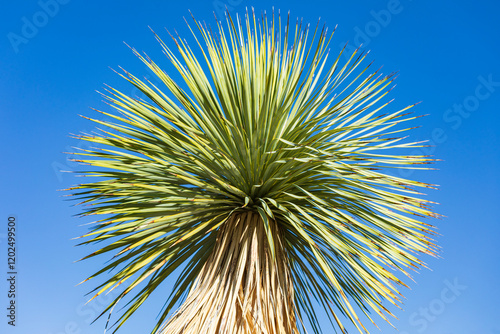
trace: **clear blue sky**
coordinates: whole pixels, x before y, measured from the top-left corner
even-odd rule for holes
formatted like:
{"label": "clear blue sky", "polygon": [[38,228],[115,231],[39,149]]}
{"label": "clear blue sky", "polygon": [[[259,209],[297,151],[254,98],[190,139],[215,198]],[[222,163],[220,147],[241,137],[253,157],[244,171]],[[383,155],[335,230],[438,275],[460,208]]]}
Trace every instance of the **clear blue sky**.
{"label": "clear blue sky", "polygon": [[[104,258],[77,264],[71,263],[88,252],[89,248],[74,247],[71,238],[83,234],[87,229],[77,226],[87,221],[73,217],[79,210],[63,199],[57,191],[77,182],[71,175],[58,171],[76,169],[63,152],[80,143],[68,137],[70,132],[91,131],[94,126],[77,114],[95,115],[89,107],[106,108],[96,92],[106,83],[133,94],[133,90],[108,68],[122,66],[138,76],[147,75],[147,71],[123,43],[124,41],[158,60],[163,55],[147,25],[160,32],[165,27],[187,37],[188,31],[183,20],[190,8],[199,20],[212,20],[215,11],[227,4],[232,13],[243,13],[246,6],[254,6],[258,12],[275,7],[314,24],[320,16],[331,28],[340,25],[330,47],[335,50],[349,40],[354,45],[363,43],[377,66],[384,66],[384,73],[399,71],[398,87],[391,93],[399,107],[422,100],[416,111],[430,116],[421,119],[422,127],[412,132],[412,139],[432,139],[436,145],[430,153],[445,161],[438,163],[439,171],[410,175],[428,182],[440,184],[442,190],[430,192],[429,198],[442,204],[435,209],[448,217],[435,223],[439,226],[443,260],[426,259],[433,270],[422,270],[406,292],[405,311],[394,310],[399,319],[393,321],[403,334],[425,333],[438,334],[500,333],[499,314],[500,239],[499,196],[500,44],[498,40],[500,3],[495,1],[365,0],[341,1],[248,1],[244,0],[196,1],[97,1],[59,0],[57,8],[51,0],[4,1],[0,15],[0,120],[2,137],[0,175],[0,266],[2,273],[0,284],[0,333],[75,334],[103,333],[104,320],[89,326],[92,315],[103,308],[104,297],[82,307],[91,285],[74,286],[103,263]],[[16,215],[19,227],[19,294],[18,325],[14,330],[6,325],[5,235],[7,216]],[[171,287],[166,285],[130,320],[120,333],[147,333]],[[398,333],[380,320],[381,333]],[[167,72],[172,71],[163,57]]]}

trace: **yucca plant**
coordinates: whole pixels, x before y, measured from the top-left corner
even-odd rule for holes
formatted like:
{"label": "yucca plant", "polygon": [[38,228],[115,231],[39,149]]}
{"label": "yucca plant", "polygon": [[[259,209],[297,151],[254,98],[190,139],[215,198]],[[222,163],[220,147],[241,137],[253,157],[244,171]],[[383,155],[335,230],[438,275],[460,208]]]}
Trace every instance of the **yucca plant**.
{"label": "yucca plant", "polygon": [[405,149],[423,147],[423,142],[406,142],[399,134],[412,128],[400,126],[417,118],[404,110],[380,112],[390,104],[382,99],[389,91],[395,75],[384,76],[359,66],[366,55],[358,50],[344,62],[342,53],[332,60],[327,50],[332,36],[326,28],[309,29],[309,25],[282,23],[279,15],[257,17],[248,13],[242,18],[227,16],[225,22],[216,21],[215,31],[195,19],[191,31],[199,48],[195,53],[183,38],[172,36],[177,53],[157,36],[163,51],[185,82],[179,84],[150,58],[132,49],[165,86],[159,87],[126,71],[119,74],[145,95],[141,98],[130,96],[110,87],[104,96],[117,112],[102,112],[107,120],[91,119],[103,127],[97,134],[81,134],[78,138],[98,145],[78,153],[86,157],[78,161],[90,166],[82,171],[83,176],[99,177],[98,181],[77,185],[73,195],[87,205],[82,215],[101,215],[82,244],[105,242],[103,247],[84,258],[111,253],[115,254],[111,261],[87,280],[111,271],[112,275],[95,289],[95,297],[126,283],[102,314],[110,313],[121,299],[129,300],[114,327],[116,331],[136,311],[159,285],[175,271],[177,279],[152,331],[158,333],[305,333],[305,321],[318,334],[321,330],[317,317],[318,307],[326,312],[334,328],[345,333],[344,321],[352,322],[361,332],[366,331],[363,325],[375,313],[389,322],[388,304],[400,305],[400,274],[425,266],[418,253],[436,254],[437,248],[432,239],[434,227],[420,220],[434,214],[415,188],[433,186],[395,176],[398,169],[428,169],[429,156],[397,155]]}

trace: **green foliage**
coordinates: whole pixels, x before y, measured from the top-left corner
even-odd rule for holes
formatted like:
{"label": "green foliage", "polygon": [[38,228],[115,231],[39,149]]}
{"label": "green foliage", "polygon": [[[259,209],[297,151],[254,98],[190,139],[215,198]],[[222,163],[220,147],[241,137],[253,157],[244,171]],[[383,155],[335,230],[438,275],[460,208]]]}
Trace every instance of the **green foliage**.
{"label": "green foliage", "polygon": [[[104,242],[104,246],[87,257],[116,253],[107,265],[86,280],[113,271],[105,282],[96,287],[96,296],[125,283],[125,288],[103,313],[112,310],[118,301],[130,294],[130,299],[116,324],[117,330],[174,270],[183,268],[154,330],[165,321],[172,308],[189,290],[214,247],[217,232],[233,213],[251,211],[261,216],[270,246],[274,243],[268,221],[275,220],[283,236],[293,281],[298,318],[309,317],[315,332],[320,333],[314,307],[314,299],[327,310],[334,327],[344,330],[341,321],[350,320],[362,332],[363,326],[356,313],[360,311],[370,318],[372,311],[388,321],[385,301],[397,305],[400,300],[399,286],[405,285],[396,274],[424,266],[418,253],[435,254],[436,248],[431,238],[433,227],[421,221],[424,217],[435,216],[415,188],[430,185],[394,176],[390,171],[403,168],[428,169],[425,165],[433,160],[427,156],[395,155],[403,149],[422,147],[422,143],[408,142],[398,135],[412,128],[403,125],[417,118],[404,110],[380,112],[389,105],[383,99],[390,89],[394,76],[368,72],[369,67],[359,67],[366,55],[357,51],[344,63],[342,53],[332,57],[327,51],[332,35],[324,28],[286,24],[273,14],[271,21],[251,14],[217,23],[216,32],[196,20],[192,31],[199,48],[196,54],[182,38],[174,37],[176,53],[157,36],[164,52],[185,82],[177,83],[149,57],[133,50],[165,86],[158,87],[125,71],[121,75],[144,94],[148,99],[133,98],[111,87],[105,96],[116,113],[101,112],[113,121],[91,120],[104,127],[98,134],[77,136],[100,147],[81,151],[82,163],[95,167],[81,173],[101,179],[76,186],[74,195],[88,205],[82,215],[106,215],[95,223],[83,244]],[[397,269],[394,274],[385,268]]]}

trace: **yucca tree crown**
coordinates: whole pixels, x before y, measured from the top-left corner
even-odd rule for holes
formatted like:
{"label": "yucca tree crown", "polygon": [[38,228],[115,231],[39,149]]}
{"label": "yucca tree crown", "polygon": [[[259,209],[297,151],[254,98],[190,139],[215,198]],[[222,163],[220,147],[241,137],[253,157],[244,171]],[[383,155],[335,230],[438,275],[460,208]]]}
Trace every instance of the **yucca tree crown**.
{"label": "yucca tree crown", "polygon": [[[89,279],[113,270],[112,276],[95,289],[96,296],[126,283],[126,287],[102,314],[110,311],[123,298],[136,290],[117,322],[116,330],[176,268],[182,270],[153,331],[165,333],[292,333],[303,331],[302,321],[307,318],[316,334],[320,331],[314,307],[316,302],[326,310],[334,327],[346,332],[342,323],[346,318],[362,332],[364,327],[357,313],[364,313],[370,320],[372,311],[388,321],[387,302],[397,305],[400,299],[398,274],[424,266],[417,253],[435,254],[436,247],[430,237],[434,227],[421,221],[422,217],[435,216],[414,188],[432,186],[392,175],[390,169],[413,168],[433,161],[428,156],[398,155],[392,152],[423,146],[423,143],[407,142],[399,134],[411,128],[402,125],[416,118],[403,110],[380,112],[390,104],[382,99],[390,90],[394,76],[368,72],[369,67],[358,67],[366,55],[357,51],[345,62],[341,53],[332,58],[327,46],[332,36],[327,29],[282,23],[280,15],[258,18],[253,13],[216,23],[215,30],[195,20],[192,32],[199,50],[195,52],[181,37],[172,37],[178,50],[176,54],[157,36],[164,52],[185,82],[177,83],[149,57],[132,49],[165,86],[158,87],[125,71],[120,75],[146,95],[143,100],[110,88],[105,96],[118,113],[100,111],[111,120],[91,119],[105,128],[95,135],[82,134],[79,138],[100,146],[78,153],[87,157],[80,162],[99,168],[82,171],[83,175],[104,178],[98,181],[77,185],[75,195],[89,205],[81,215],[104,215],[84,237],[89,237],[83,244],[105,241],[105,246],[85,258],[111,252],[116,254],[110,262]],[[183,301],[179,310],[171,315],[172,307]]]}

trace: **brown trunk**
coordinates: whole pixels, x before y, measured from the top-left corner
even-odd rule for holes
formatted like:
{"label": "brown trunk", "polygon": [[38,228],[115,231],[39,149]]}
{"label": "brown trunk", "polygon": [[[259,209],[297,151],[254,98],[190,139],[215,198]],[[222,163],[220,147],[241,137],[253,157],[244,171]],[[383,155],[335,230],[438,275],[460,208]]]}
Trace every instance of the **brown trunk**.
{"label": "brown trunk", "polygon": [[185,302],[159,332],[166,334],[197,334],[201,333],[248,334],[288,334],[297,333],[292,283],[289,266],[283,247],[282,239],[275,221],[270,221],[270,226],[273,236],[276,257],[273,262],[263,222],[258,213],[248,212],[233,214],[219,230],[217,240],[212,253],[202,269]]}

